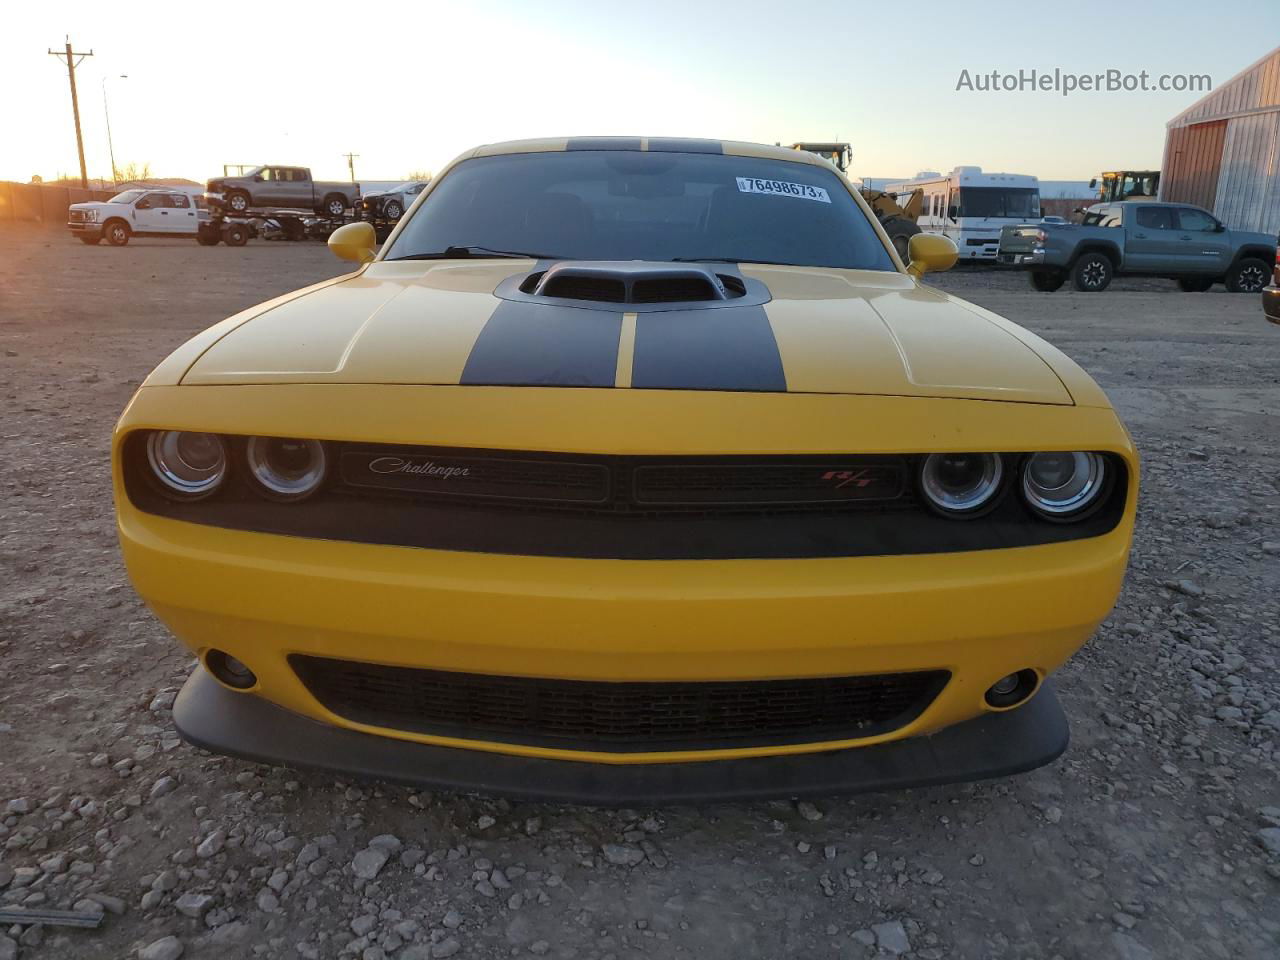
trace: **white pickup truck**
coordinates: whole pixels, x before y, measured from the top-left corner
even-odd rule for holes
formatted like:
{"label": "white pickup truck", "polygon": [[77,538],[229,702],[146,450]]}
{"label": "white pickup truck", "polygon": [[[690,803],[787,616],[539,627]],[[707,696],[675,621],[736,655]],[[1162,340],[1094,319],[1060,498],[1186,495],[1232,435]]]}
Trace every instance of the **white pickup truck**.
{"label": "white pickup truck", "polygon": [[72,233],[87,245],[95,245],[104,239],[111,245],[123,246],[133,237],[167,237],[172,236],[197,237],[198,224],[209,218],[198,188],[172,187],[128,189],[106,201],[94,201],[71,204],[68,210],[68,226]]}

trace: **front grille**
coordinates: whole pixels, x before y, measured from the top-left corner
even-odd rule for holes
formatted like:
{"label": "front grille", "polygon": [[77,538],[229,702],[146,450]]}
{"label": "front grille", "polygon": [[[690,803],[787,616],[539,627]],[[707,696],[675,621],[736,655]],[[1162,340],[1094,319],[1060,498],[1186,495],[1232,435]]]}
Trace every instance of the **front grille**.
{"label": "front grille", "polygon": [[69,220],[73,222],[83,222],[85,219],[85,212],[78,210],[69,210]]}
{"label": "front grille", "polygon": [[715,465],[705,463],[671,466],[642,466],[635,469],[635,500],[647,504],[823,504],[896,499],[904,493],[905,473],[904,464],[880,460],[871,462],[762,464]]}
{"label": "front grille", "polygon": [[488,451],[350,444],[342,447],[339,476],[344,487],[369,492],[379,491],[423,498],[481,502],[504,501],[532,506],[606,513],[693,511],[715,513],[751,510],[777,511],[909,507],[912,501],[907,483],[909,470],[906,458],[884,455],[792,457],[667,458],[581,457],[541,454],[514,456]]}
{"label": "front grille", "polygon": [[[992,510],[973,522],[959,522],[929,510],[915,491],[921,456],[870,454],[783,456],[614,455],[416,446],[333,441],[328,447],[334,467],[323,489],[304,501],[283,504],[267,499],[238,467],[215,496],[195,502],[170,499],[157,487],[146,451],[147,431],[133,431],[126,441],[123,460],[125,486],[130,500],[144,512],[187,522],[271,534],[380,545],[493,554],[628,560],[693,560],[927,555],[1050,544],[1099,536],[1113,530],[1124,515],[1128,475],[1122,460],[1107,453],[1109,486],[1096,513],[1069,524],[1048,522],[1031,511],[1013,484],[1006,484]],[[1016,475],[1022,457],[1004,454],[1005,475]],[[245,439],[226,437],[240,464]]]}
{"label": "front grille", "polygon": [[349,486],[443,497],[481,500],[500,499],[588,504],[605,502],[610,492],[610,471],[604,464],[578,463],[561,460],[529,460],[497,456],[464,456],[424,453],[414,449],[375,448],[345,450],[341,457],[341,478]]}
{"label": "front grille", "polygon": [[864,738],[898,729],[923,713],[951,676],[946,670],[814,679],[687,682],[600,682],[482,675],[399,667],[293,654],[289,662],[306,687],[327,710],[350,721],[383,728],[457,738],[572,749],[632,752],[797,744]]}

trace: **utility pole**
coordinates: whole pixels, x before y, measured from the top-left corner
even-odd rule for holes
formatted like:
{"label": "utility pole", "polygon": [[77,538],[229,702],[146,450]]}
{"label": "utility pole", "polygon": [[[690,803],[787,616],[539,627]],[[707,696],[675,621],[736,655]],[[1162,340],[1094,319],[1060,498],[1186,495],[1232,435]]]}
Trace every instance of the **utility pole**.
{"label": "utility pole", "polygon": [[354,158],[358,157],[358,154],[351,153],[347,153],[342,155],[348,159],[348,162],[351,182],[355,184],[356,180],[354,170]]}
{"label": "utility pole", "polygon": [[75,78],[75,69],[83,59],[93,55],[92,49],[86,53],[80,53],[74,52],[68,36],[65,45],[65,50],[61,52],[48,49],[49,54],[65,60],[68,71],[79,160],[82,188],[87,189],[87,173],[81,129]]}

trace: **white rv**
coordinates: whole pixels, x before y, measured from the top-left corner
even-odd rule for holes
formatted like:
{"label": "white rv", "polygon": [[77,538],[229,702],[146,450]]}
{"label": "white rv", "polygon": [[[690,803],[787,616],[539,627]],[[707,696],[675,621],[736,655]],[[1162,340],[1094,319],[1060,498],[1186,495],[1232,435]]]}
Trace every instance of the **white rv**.
{"label": "white rv", "polygon": [[905,204],[915,189],[923,189],[923,208],[917,222],[922,231],[947,235],[957,244],[960,260],[996,260],[1001,228],[1007,224],[1021,224],[1040,219],[1039,179],[1031,175],[996,173],[984,173],[978,166],[957,166],[948,174],[923,172],[910,180],[893,182],[884,187],[885,192],[896,195],[900,204]]}

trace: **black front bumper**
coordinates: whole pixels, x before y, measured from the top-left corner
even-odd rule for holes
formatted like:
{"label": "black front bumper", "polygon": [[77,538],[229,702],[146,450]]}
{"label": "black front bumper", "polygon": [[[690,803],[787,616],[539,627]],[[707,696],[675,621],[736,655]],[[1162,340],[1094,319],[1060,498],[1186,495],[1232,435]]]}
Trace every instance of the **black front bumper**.
{"label": "black front bumper", "polygon": [[1028,771],[1053,761],[1065,750],[1069,739],[1067,720],[1048,680],[1030,702],[1017,710],[985,715],[930,736],[831,752],[688,763],[608,764],[534,758],[421,744],[349,730],[301,717],[256,696],[237,693],[224,688],[200,666],[188,680],[174,703],[174,721],[183,737],[198,747],[258,762],[322,769],[356,777],[535,800],[621,805],[698,802],[857,793],[1001,777]]}
{"label": "black front bumper", "polygon": [[1280,286],[1273,285],[1264,288],[1262,295],[1264,313],[1269,322],[1280,324]]}

